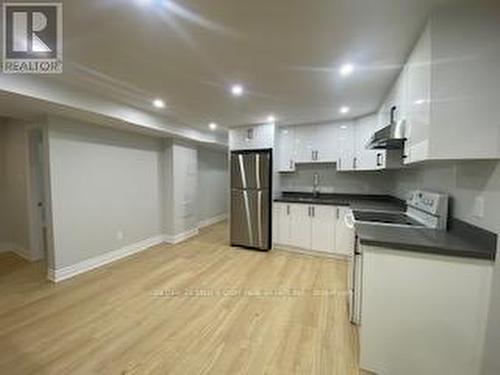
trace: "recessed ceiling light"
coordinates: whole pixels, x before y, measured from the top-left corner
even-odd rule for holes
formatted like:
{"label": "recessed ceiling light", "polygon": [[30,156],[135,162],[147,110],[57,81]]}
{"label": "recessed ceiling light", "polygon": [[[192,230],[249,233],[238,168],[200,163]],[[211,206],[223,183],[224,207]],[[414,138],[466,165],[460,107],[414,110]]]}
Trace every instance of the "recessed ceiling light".
{"label": "recessed ceiling light", "polygon": [[267,121],[270,123],[274,123],[276,120],[275,116],[271,115],[270,114],[267,118]]}
{"label": "recessed ceiling light", "polygon": [[351,64],[345,64],[341,66],[340,70],[340,74],[343,76],[348,76],[352,74],[354,70],[354,66]]}
{"label": "recessed ceiling light", "polygon": [[342,114],[346,114],[350,112],[350,108],[346,106],[342,106],[339,110],[340,113]]}
{"label": "recessed ceiling light", "polygon": [[346,125],[342,125],[340,128],[343,130],[347,129],[347,126]]}
{"label": "recessed ceiling light", "polygon": [[213,122],[209,124],[209,128],[212,130],[216,130],[218,126],[216,123]]}
{"label": "recessed ceiling light", "polygon": [[425,103],[425,100],[423,99],[419,99],[415,101],[416,106],[417,105],[420,105]]}
{"label": "recessed ceiling light", "polygon": [[233,96],[240,96],[242,95],[244,90],[242,85],[238,84],[236,84],[231,87],[231,92]]}
{"label": "recessed ceiling light", "polygon": [[155,99],[153,102],[153,105],[157,108],[164,108],[165,106],[165,104],[163,100],[159,99]]}

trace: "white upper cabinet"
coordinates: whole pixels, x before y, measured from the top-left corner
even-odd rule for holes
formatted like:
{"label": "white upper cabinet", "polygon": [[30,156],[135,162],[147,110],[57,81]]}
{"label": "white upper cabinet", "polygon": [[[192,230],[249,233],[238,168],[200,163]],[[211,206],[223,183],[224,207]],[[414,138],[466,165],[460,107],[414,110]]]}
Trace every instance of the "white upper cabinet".
{"label": "white upper cabinet", "polygon": [[431,20],[431,122],[429,150],[429,158],[437,160],[456,159],[500,159],[500,23],[498,19],[498,2],[489,11],[485,8],[477,7],[456,8],[436,13]]}
{"label": "white upper cabinet", "polygon": [[388,115],[391,105],[398,106],[397,119],[405,119],[405,163],[413,163],[428,160],[500,159],[500,89],[500,48],[500,25],[492,15],[480,8],[457,7],[438,11],[432,16],[416,44],[398,80],[381,107],[379,114],[381,123],[388,122]]}
{"label": "white upper cabinet", "polygon": [[314,154],[315,146],[314,142],[315,136],[316,126],[312,125],[306,126],[295,126],[295,146],[296,162],[310,162],[314,161]]}
{"label": "white upper cabinet", "polygon": [[274,148],[275,136],[275,124],[262,124],[264,125],[259,125],[247,127],[233,128],[229,130],[229,146],[230,150],[241,150],[264,149]]}
{"label": "white upper cabinet", "polygon": [[336,128],[333,124],[323,124],[319,125],[313,125],[295,126],[295,149],[296,161],[300,163],[309,163],[313,162],[332,163],[336,162],[338,151]]}
{"label": "white upper cabinet", "polygon": [[346,122],[337,125],[338,154],[337,163],[337,171],[349,171],[355,169],[355,126],[353,122]]}
{"label": "white upper cabinet", "polygon": [[278,138],[277,143],[278,147],[277,151],[278,159],[278,172],[291,172],[295,171],[296,154],[295,153],[295,127],[280,127],[278,131]]}
{"label": "white upper cabinet", "polygon": [[316,130],[313,136],[313,142],[315,146],[314,148],[316,153],[314,154],[316,162],[336,162],[338,154],[337,127],[335,124],[326,124],[322,125],[317,125]]}
{"label": "white upper cabinet", "polygon": [[373,135],[380,127],[380,116],[373,114],[354,121],[337,122],[330,124],[280,127],[278,131],[277,151],[278,157],[278,171],[283,172],[295,172],[296,164],[305,163],[336,163],[337,171],[367,171],[392,168],[396,168],[402,165],[401,151],[371,150],[366,148],[368,142]]}
{"label": "white upper cabinet", "polygon": [[406,77],[407,92],[406,109],[406,136],[407,140],[405,144],[405,163],[410,163],[424,160],[428,157],[429,135],[431,123],[430,113],[431,93],[431,49],[430,28],[429,24],[420,38],[411,54],[403,72]]}

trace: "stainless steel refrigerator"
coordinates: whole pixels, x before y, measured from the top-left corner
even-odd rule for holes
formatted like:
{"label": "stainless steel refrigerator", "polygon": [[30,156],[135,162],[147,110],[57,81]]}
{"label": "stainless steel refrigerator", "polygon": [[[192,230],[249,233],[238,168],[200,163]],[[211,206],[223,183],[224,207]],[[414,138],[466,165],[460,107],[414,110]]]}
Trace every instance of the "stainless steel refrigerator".
{"label": "stainless steel refrigerator", "polygon": [[231,202],[230,213],[231,217],[230,230],[230,241],[232,246],[240,246],[262,250],[271,250],[271,208],[272,174],[272,150],[257,150],[255,151],[232,151],[231,156]]}

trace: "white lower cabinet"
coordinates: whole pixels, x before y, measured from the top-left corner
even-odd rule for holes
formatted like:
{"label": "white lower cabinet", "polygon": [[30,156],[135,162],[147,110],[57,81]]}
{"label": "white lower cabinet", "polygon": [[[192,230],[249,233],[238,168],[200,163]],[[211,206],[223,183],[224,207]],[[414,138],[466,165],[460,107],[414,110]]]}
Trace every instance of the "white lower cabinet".
{"label": "white lower cabinet", "polygon": [[310,207],[306,205],[298,204],[290,205],[289,215],[290,219],[290,234],[289,239],[287,242],[288,245],[303,248],[309,248],[311,241],[311,224]]}
{"label": "white lower cabinet", "polygon": [[479,375],[481,371],[482,347],[485,339],[488,307],[493,266],[491,262],[373,247],[362,245],[362,275],[360,345],[360,366],[365,370],[387,375],[441,375],[445,374],[462,375]]}
{"label": "white lower cabinet", "polygon": [[336,217],[335,240],[335,253],[342,255],[348,256],[352,256],[353,254],[355,243],[355,233],[352,212],[349,207],[336,207]]}
{"label": "white lower cabinet", "polygon": [[275,229],[275,233],[273,233],[274,243],[278,243],[284,245],[289,245],[291,242],[291,205],[287,204],[275,203],[273,211],[274,215],[273,220],[273,226]]}
{"label": "white lower cabinet", "polygon": [[354,248],[354,229],[346,227],[344,216],[350,212],[349,207],[339,207],[324,205],[314,205],[278,202],[274,204],[274,226],[276,233],[274,233],[274,244],[277,245],[287,246],[345,256],[351,256]]}
{"label": "white lower cabinet", "polygon": [[331,253],[335,253],[335,243],[336,235],[335,237],[336,223],[336,208],[331,206],[324,206],[316,205],[310,207],[311,213],[311,250],[318,251],[323,251]]}

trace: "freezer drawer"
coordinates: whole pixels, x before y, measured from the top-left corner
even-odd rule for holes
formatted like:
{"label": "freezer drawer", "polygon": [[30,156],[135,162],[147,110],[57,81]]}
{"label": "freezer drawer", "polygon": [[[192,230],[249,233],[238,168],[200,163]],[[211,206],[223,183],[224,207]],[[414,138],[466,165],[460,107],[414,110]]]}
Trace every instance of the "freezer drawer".
{"label": "freezer drawer", "polygon": [[270,248],[270,207],[270,197],[269,190],[231,189],[231,229],[230,233],[231,241],[231,245],[250,247],[265,250]]}

